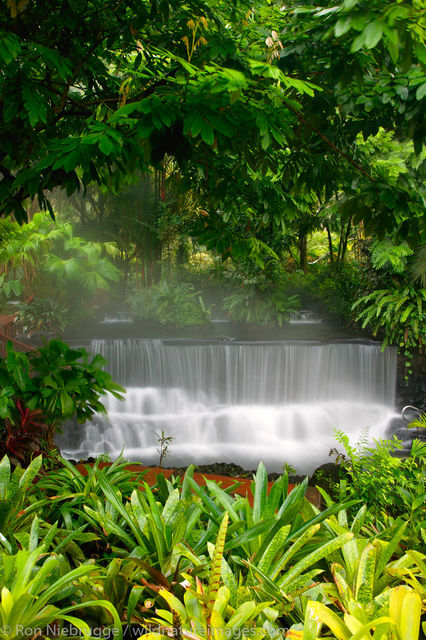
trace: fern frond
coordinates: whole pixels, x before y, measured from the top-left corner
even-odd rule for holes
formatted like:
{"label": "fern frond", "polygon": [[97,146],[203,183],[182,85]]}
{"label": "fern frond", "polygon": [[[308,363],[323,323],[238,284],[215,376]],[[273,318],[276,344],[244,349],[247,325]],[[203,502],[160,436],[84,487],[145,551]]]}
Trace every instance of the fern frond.
{"label": "fern frond", "polygon": [[361,432],[358,440],[356,444],[356,450],[358,455],[361,456],[367,455],[368,449],[368,444],[369,428],[367,425]]}

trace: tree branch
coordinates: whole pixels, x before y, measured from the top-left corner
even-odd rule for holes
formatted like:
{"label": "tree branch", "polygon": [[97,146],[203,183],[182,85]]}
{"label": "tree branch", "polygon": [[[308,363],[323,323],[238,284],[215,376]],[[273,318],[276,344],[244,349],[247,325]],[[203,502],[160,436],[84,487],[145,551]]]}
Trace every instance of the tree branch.
{"label": "tree branch", "polygon": [[287,107],[290,110],[296,115],[301,123],[308,127],[313,131],[332,149],[339,155],[344,158],[354,167],[368,179],[375,184],[377,182],[364,168],[353,160],[353,159],[340,149],[326,136],[317,128],[305,119],[303,116],[296,108],[289,104],[284,100],[284,103]]}

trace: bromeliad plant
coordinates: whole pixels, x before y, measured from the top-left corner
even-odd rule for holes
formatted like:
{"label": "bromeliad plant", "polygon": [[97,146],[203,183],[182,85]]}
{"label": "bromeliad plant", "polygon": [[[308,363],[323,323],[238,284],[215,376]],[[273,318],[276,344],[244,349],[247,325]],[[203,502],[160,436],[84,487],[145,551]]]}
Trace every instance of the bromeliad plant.
{"label": "bromeliad plant", "polygon": [[[165,590],[160,590],[159,594],[168,604],[170,611],[163,609],[156,609],[156,616],[152,618],[144,625],[150,632],[146,635],[147,640],[161,640],[170,635],[189,636],[194,640],[205,638],[212,640],[216,638],[234,636],[244,628],[252,635],[268,638],[270,629],[267,625],[262,628],[259,623],[268,622],[273,624],[279,613],[270,608],[271,602],[263,602],[256,604],[254,599],[248,600],[236,607],[231,606],[231,593],[227,586],[220,586],[221,574],[223,575],[223,558],[228,521],[228,515],[226,511],[221,522],[213,550],[210,570],[207,585],[203,584],[197,577],[195,585],[192,579],[184,574],[186,588],[182,602],[172,594]],[[161,629],[160,633],[151,630]]]}
{"label": "bromeliad plant", "polygon": [[[206,480],[206,490],[189,477],[189,483],[192,489],[201,499],[206,516],[218,526],[226,511],[230,519],[229,535],[225,547],[225,554],[229,553],[233,571],[239,571],[242,565],[242,561],[251,558],[253,563],[259,563],[267,553],[270,563],[274,558],[272,551],[280,539],[279,551],[284,554],[295,541],[300,539],[307,531],[344,507],[345,503],[335,504],[320,513],[308,510],[305,496],[308,484],[308,477],[288,493],[288,477],[286,473],[273,483],[268,495],[268,482],[267,473],[263,463],[260,463],[252,484],[253,507],[247,498],[230,496],[229,489],[223,490],[216,483]],[[317,536],[311,543],[310,551],[323,542],[327,542],[331,537],[322,538]],[[206,542],[204,537],[199,543],[194,543],[194,549],[199,551]],[[300,554],[305,555],[306,549]]]}
{"label": "bromeliad plant", "polygon": [[[310,601],[307,608],[303,629],[292,628],[286,638],[297,640],[317,640],[321,632],[323,626],[328,627],[336,640],[419,640],[422,607],[421,600],[418,594],[408,587],[400,586],[388,591],[386,604],[383,604],[377,617],[368,620],[364,607],[354,604],[351,608],[351,612],[344,614],[343,619],[328,607],[318,601]],[[423,631],[426,631],[426,626],[423,622]]]}
{"label": "bromeliad plant", "polygon": [[[196,557],[182,542],[190,540],[191,532],[199,525],[202,508],[185,484],[181,491],[173,488],[163,506],[158,502],[152,489],[144,482],[143,491],[137,490],[132,491],[130,502],[123,503],[121,493],[113,488],[108,482],[102,471],[98,470],[98,480],[103,492],[103,500],[99,499],[91,506],[84,506],[86,518],[93,528],[106,534],[113,551],[121,557],[132,556],[144,561],[145,566],[158,570],[171,579],[180,563],[186,556],[185,567],[191,566]],[[198,565],[203,563],[198,560]]]}
{"label": "bromeliad plant", "polygon": [[[168,576],[173,576],[179,561],[182,570],[189,566],[201,568],[208,557],[209,545],[215,538],[224,514],[228,512],[230,519],[229,536],[225,546],[225,554],[237,576],[242,571],[246,574],[242,560],[250,558],[259,563],[266,553],[271,554],[270,544],[281,536],[282,546],[279,550],[282,554],[307,531],[344,507],[343,504],[333,505],[320,514],[311,512],[305,517],[304,510],[307,479],[288,495],[288,476],[283,476],[275,482],[268,496],[268,484],[265,466],[260,463],[253,485],[254,503],[252,507],[247,498],[230,496],[231,487],[225,491],[207,479],[205,489],[193,480],[194,467],[189,467],[181,484],[177,486],[169,481],[163,481],[152,489],[145,482],[141,488],[133,491],[129,502],[123,500],[123,496],[108,483],[103,471],[99,470],[95,474],[103,492],[102,496],[89,495],[91,503],[78,510],[79,523],[88,522],[101,536],[106,534],[113,550],[121,556],[132,553]],[[311,550],[329,541],[332,536],[310,539]],[[304,553],[299,542],[292,555],[299,551],[301,557]],[[288,527],[288,535],[283,537],[284,527]]]}
{"label": "bromeliad plant", "polygon": [[129,497],[132,491],[137,487],[146,471],[131,471],[127,468],[128,462],[120,455],[115,461],[101,468],[102,461],[98,459],[92,465],[84,464],[85,474],[73,464],[64,458],[60,458],[61,467],[50,472],[39,480],[33,488],[33,493],[39,497],[46,496],[52,498],[57,495],[66,496],[71,504],[74,498],[79,498],[79,504],[84,502],[91,495],[103,496],[103,492],[99,480],[100,472],[107,482],[115,491],[119,491],[125,497]]}
{"label": "bromeliad plant", "polygon": [[[102,470],[97,463],[84,476],[65,460],[62,469],[49,472],[33,487],[31,481],[40,466],[40,458],[25,472],[19,467],[11,474],[7,459],[0,464],[0,486],[10,486],[0,502],[0,514],[8,513],[1,525],[6,570],[16,557],[32,566],[30,580],[45,570],[46,586],[38,587],[32,610],[23,610],[30,626],[30,612],[40,627],[50,613],[67,625],[69,615],[97,627],[117,626],[117,619],[146,627],[152,640],[162,640],[173,633],[183,638],[220,640],[237,634],[241,637],[284,638],[283,629],[293,624],[289,638],[318,639],[323,624],[339,640],[400,640],[412,632],[393,613],[396,588],[403,586],[397,611],[413,611],[412,620],[417,621],[418,602],[425,599],[426,571],[424,554],[406,547],[408,523],[401,519],[382,527],[364,504],[354,513],[354,501],[336,502],[323,491],[326,508],[321,510],[305,500],[307,480],[288,493],[288,475],[283,475],[269,489],[265,467],[260,464],[252,484],[253,501],[232,494],[232,487],[225,490],[206,478],[205,488],[193,480],[194,467],[190,467],[182,479],[166,479],[161,474],[152,488],[136,474],[131,478],[122,460]],[[20,604],[19,595],[0,563],[0,581]],[[71,583],[61,582],[63,589],[56,592],[53,586],[69,574],[75,577]],[[13,627],[13,616],[8,612],[5,623]],[[43,600],[44,592],[52,586],[48,602]]]}
{"label": "bromeliad plant", "polygon": [[[0,640],[16,640],[27,637],[32,629],[32,635],[40,634],[49,625],[54,624],[60,628],[67,623],[77,628],[85,638],[91,638],[91,632],[87,622],[71,614],[77,609],[81,609],[81,604],[64,604],[64,599],[68,600],[78,593],[78,581],[85,578],[95,571],[95,567],[91,565],[83,565],[71,570],[63,557],[46,553],[46,546],[37,546],[37,538],[34,538],[28,550],[20,550],[14,555],[2,554],[0,561],[0,572],[2,587],[0,605],[0,617],[1,623]],[[97,600],[84,603],[85,607],[93,606],[102,607],[112,615],[116,638],[122,638],[122,630],[119,616],[111,603],[105,600]]]}
{"label": "bromeliad plant", "polygon": [[[120,457],[103,469],[98,468],[100,464],[98,460],[92,465],[85,465],[86,474],[82,473],[77,467],[63,458],[59,458],[60,468],[51,471],[38,479],[38,482],[31,487],[30,497],[39,500],[45,499],[41,513],[43,518],[51,522],[57,522],[66,529],[76,531],[88,525],[87,516],[84,507],[99,508],[103,510],[105,506],[100,499],[104,496],[99,479],[99,473],[113,491],[118,492],[127,499],[138,485],[145,472],[128,471],[126,462]],[[91,555],[95,554],[91,548]]]}
{"label": "bromeliad plant", "polygon": [[33,460],[25,471],[20,467],[15,468],[12,473],[9,458],[5,455],[0,462],[0,547],[6,548],[10,552],[16,549],[16,542],[14,536],[15,532],[26,525],[30,517],[47,501],[42,499],[31,504],[28,496],[30,488],[41,467],[42,461],[41,455]]}

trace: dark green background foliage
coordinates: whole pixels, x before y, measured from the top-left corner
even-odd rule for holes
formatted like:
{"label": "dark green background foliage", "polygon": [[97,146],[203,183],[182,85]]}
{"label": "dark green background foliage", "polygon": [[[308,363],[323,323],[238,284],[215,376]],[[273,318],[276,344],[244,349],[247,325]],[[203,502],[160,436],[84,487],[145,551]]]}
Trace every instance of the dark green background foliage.
{"label": "dark green background foliage", "polygon": [[2,59],[0,143],[2,213],[14,212],[19,220],[25,219],[24,199],[37,196],[41,206],[48,206],[45,191],[60,185],[70,194],[93,181],[117,189],[124,174],[158,165],[167,153],[175,158],[188,185],[207,196],[209,216],[202,221],[203,240],[217,243],[222,254],[259,254],[258,238],[292,224],[300,212],[300,204],[310,192],[327,201],[344,183],[346,196],[339,204],[342,214],[356,222],[364,221],[369,232],[398,233],[415,244],[422,230],[423,211],[414,176],[405,175],[394,184],[373,167],[354,142],[361,131],[365,138],[382,128],[412,139],[418,152],[424,135],[425,58],[424,23],[419,0],[392,2],[347,0],[315,7],[303,1],[287,3],[284,10],[274,3],[240,1],[231,3],[195,0],[191,2],[123,1],[17,2],[10,0],[0,8],[0,55]]}

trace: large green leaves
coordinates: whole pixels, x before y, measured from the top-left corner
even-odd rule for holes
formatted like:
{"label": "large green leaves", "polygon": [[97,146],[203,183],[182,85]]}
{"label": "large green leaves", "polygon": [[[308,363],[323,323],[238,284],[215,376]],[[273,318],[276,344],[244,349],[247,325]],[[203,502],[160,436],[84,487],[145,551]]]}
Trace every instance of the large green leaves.
{"label": "large green leaves", "polygon": [[4,547],[10,551],[16,548],[16,542],[13,533],[28,522],[28,518],[45,504],[46,500],[42,499],[30,505],[28,495],[32,483],[40,470],[43,458],[39,456],[33,460],[25,471],[20,467],[16,467],[12,474],[10,462],[7,456],[4,456],[0,462],[0,542]]}
{"label": "large green leaves", "polygon": [[33,630],[42,629],[56,621],[65,621],[72,624],[82,632],[83,636],[88,638],[91,634],[90,629],[86,622],[77,617],[68,615],[78,609],[83,609],[91,606],[102,607],[108,610],[113,618],[117,636],[122,637],[121,622],[115,609],[110,602],[99,600],[65,606],[56,606],[52,604],[64,594],[64,589],[76,593],[78,586],[78,582],[91,574],[96,570],[94,566],[84,565],[67,572],[61,576],[57,577],[58,556],[49,555],[38,565],[40,555],[45,553],[45,546],[37,547],[30,551],[19,550],[13,557],[2,554],[1,563],[3,582],[0,604],[0,618],[2,625],[0,636],[3,640],[13,640],[20,637],[21,629]]}

